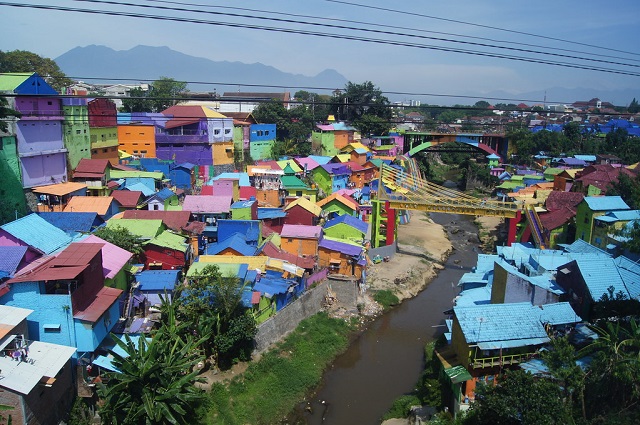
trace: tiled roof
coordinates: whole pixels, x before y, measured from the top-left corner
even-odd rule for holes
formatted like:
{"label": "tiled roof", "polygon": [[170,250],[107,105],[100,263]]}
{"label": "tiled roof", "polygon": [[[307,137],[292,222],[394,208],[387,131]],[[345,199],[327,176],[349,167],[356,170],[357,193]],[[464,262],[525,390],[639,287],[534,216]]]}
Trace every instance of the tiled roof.
{"label": "tiled roof", "polygon": [[545,206],[548,211],[552,211],[561,209],[564,207],[568,207],[574,209],[584,198],[584,194],[577,192],[551,191],[549,194],[545,202]]}
{"label": "tiled roof", "polygon": [[506,347],[514,347],[541,344],[549,340],[544,327],[541,322],[537,307],[527,303],[490,304],[454,307],[454,313],[459,323],[467,344],[488,343],[496,348]]}
{"label": "tiled roof", "polygon": [[107,222],[107,228],[121,227],[129,230],[132,234],[141,238],[150,239],[155,237],[164,230],[164,226],[162,220],[158,219],[126,219],[112,219]]}
{"label": "tiled roof", "polygon": [[585,197],[584,200],[592,211],[602,211],[625,210],[630,210],[630,208],[624,201],[620,196],[592,196],[588,197]]}
{"label": "tiled roof", "polygon": [[113,197],[109,196],[73,196],[70,200],[64,210],[64,212],[95,212],[103,216],[107,214],[113,201]]}
{"label": "tiled roof", "polygon": [[28,248],[25,246],[0,246],[0,271],[6,272],[9,277],[13,276],[22,260],[23,259]]}
{"label": "tiled roof", "polygon": [[123,207],[128,208],[133,208],[137,206],[142,196],[142,192],[134,190],[114,190],[111,194],[115,201]]}
{"label": "tiled roof", "polygon": [[125,219],[150,220],[162,220],[166,227],[174,231],[179,232],[186,226],[188,225],[191,215],[190,211],[170,211],[148,210],[129,210],[124,212],[122,218]]}
{"label": "tiled roof", "polygon": [[344,214],[336,217],[326,223],[323,227],[327,229],[338,224],[345,224],[354,228],[361,232],[366,234],[368,229],[368,223],[365,222],[355,217],[351,216],[347,214]]}
{"label": "tiled roof", "polygon": [[51,224],[67,232],[80,232],[87,233],[92,231],[97,226],[104,223],[104,221],[96,212],[42,212],[37,214]]}
{"label": "tiled roof", "polygon": [[186,195],[183,204],[183,210],[195,213],[229,213],[231,204],[233,200],[231,196],[208,196]]}
{"label": "tiled roof", "polygon": [[132,253],[100,238],[94,235],[90,235],[87,237],[79,241],[79,243],[84,243],[101,244],[103,273],[104,277],[110,279],[114,278],[133,256]]}
{"label": "tiled roof", "polygon": [[290,203],[285,207],[285,211],[290,211],[293,207],[298,206],[309,212],[318,218],[322,212],[322,208],[316,204],[304,197],[301,197],[296,199]]}
{"label": "tiled roof", "polygon": [[142,291],[162,291],[166,289],[169,292],[174,290],[179,278],[180,270],[146,270],[135,275],[136,281],[140,283],[139,290]]}
{"label": "tiled roof", "polygon": [[46,254],[50,254],[57,250],[70,244],[72,240],[64,231],[52,225],[36,214],[31,214],[1,226],[3,230],[30,246],[39,250]]}
{"label": "tiled roof", "polygon": [[322,227],[318,226],[299,225],[285,224],[282,229],[281,233],[281,237],[303,238],[310,239],[314,239],[318,240],[322,233]]}

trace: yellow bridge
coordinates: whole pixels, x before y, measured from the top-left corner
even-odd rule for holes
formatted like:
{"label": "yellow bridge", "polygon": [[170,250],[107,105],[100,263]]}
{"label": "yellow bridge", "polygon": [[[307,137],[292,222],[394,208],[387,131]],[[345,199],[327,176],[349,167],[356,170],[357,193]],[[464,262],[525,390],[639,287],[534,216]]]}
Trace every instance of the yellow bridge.
{"label": "yellow bridge", "polygon": [[[389,202],[388,206],[393,209],[404,210],[416,210],[430,212],[437,212],[481,216],[496,216],[508,218],[516,218],[520,207],[514,203],[479,199],[456,190],[447,188],[427,181],[422,178],[414,158],[408,158],[406,172],[384,164],[380,167],[380,182],[377,200]],[[391,190],[391,194],[386,191],[385,187]]]}

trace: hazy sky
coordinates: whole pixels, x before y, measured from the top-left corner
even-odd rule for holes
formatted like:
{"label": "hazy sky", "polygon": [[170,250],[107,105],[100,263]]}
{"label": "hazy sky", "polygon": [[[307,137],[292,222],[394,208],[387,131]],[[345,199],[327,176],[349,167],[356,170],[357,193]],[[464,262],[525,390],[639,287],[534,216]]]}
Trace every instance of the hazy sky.
{"label": "hazy sky", "polygon": [[[164,46],[188,54],[212,59],[267,64],[287,72],[314,75],[328,68],[335,69],[353,82],[371,81],[385,91],[466,95],[480,95],[500,90],[515,97],[519,94],[556,87],[630,91],[629,99],[640,96],[640,0],[624,0],[613,3],[593,0],[572,1],[540,0],[533,2],[494,0],[416,0],[404,2],[373,0],[320,0],[222,1],[186,0],[164,1],[117,0],[113,2],[153,6],[146,8],[116,5],[109,2],[58,0],[16,0],[18,4],[57,6],[173,17],[210,22],[228,23],[331,34],[333,38],[200,23],[175,22],[75,12],[12,7],[0,0],[0,50],[28,50],[46,57],[54,58],[77,46],[96,44],[119,50],[127,50],[137,45]],[[486,54],[519,57],[524,61],[436,50],[427,46]],[[531,60],[569,63],[587,70],[530,62]],[[334,38],[338,35],[378,40],[370,42]],[[189,8],[198,12],[168,11],[157,7]],[[272,19],[323,24],[315,26]],[[595,71],[590,68],[604,68],[617,73]],[[366,28],[371,31],[358,31],[353,28]],[[636,74],[622,76],[616,72]]]}

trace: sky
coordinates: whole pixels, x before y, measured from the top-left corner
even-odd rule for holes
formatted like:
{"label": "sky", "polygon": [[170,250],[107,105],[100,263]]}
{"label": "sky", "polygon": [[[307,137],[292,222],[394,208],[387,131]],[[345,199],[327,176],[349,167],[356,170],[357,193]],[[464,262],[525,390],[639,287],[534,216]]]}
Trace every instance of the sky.
{"label": "sky", "polygon": [[[275,0],[268,1],[214,0],[120,0],[106,1],[84,0],[15,0],[15,4],[123,12],[197,20],[202,23],[172,21],[69,11],[14,7],[0,0],[0,51],[27,50],[53,59],[77,46],[102,45],[118,50],[127,50],[137,45],[164,46],[183,53],[218,61],[260,62],[286,72],[313,76],[326,69],[334,69],[356,84],[369,80],[392,97],[419,98],[424,102],[437,104],[442,96],[460,96],[459,103],[472,105],[474,96],[498,96],[505,99],[532,101],[527,96],[548,96],[547,100],[564,103],[589,99],[556,98],[552,96],[575,96],[600,97],[615,104],[627,105],[634,97],[640,99],[640,1],[622,0],[612,4],[600,0],[523,2],[512,0],[466,0],[393,2],[378,0]],[[211,24],[211,22],[276,28],[276,31]],[[291,30],[328,34],[332,37],[292,33]],[[191,9],[196,12],[158,9],[161,7]],[[150,6],[145,8],[112,4],[125,3]],[[565,63],[572,66],[559,66],[535,61]],[[514,56],[523,60],[513,60],[497,56]],[[557,88],[582,90],[568,93]],[[343,38],[367,38],[370,42]]]}

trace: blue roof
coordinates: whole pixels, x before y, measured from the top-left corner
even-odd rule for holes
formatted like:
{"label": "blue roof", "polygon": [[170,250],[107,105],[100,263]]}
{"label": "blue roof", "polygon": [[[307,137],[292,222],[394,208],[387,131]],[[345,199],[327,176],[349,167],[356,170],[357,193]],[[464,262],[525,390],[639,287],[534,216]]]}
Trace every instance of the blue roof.
{"label": "blue roof", "polygon": [[588,260],[577,259],[576,261],[583,279],[590,293],[591,297],[594,301],[599,301],[603,294],[609,294],[608,287],[614,287],[614,295],[621,291],[626,296],[630,296],[615,264],[615,260],[611,258],[592,258]]}
{"label": "blue roof", "polygon": [[584,200],[592,211],[602,211],[625,210],[630,210],[630,208],[624,201],[620,196],[592,196],[588,197],[585,197]]}
{"label": "blue roof", "polygon": [[165,289],[169,292],[173,291],[179,279],[180,270],[146,270],[135,275],[136,281],[140,283],[139,290],[142,291],[164,291]]}
{"label": "blue roof", "polygon": [[11,277],[16,271],[26,252],[28,248],[25,246],[0,246],[0,271],[5,272],[7,276]]}
{"label": "blue roof", "polygon": [[454,306],[454,313],[460,325],[466,341],[470,344],[479,343],[494,343],[487,346],[488,349],[515,347],[541,344],[550,340],[540,320],[539,308],[531,305],[528,301],[523,303],[492,304],[469,306]]}
{"label": "blue roof", "polygon": [[354,228],[362,233],[366,234],[368,229],[368,223],[347,214],[343,214],[336,217],[328,221],[323,227],[326,229],[339,224],[345,224]]}
{"label": "blue roof", "polygon": [[184,168],[190,170],[192,170],[195,166],[196,165],[188,162],[184,162],[186,163],[177,164],[174,168]]}
{"label": "blue roof", "polygon": [[339,163],[329,163],[321,165],[321,168],[325,170],[327,173],[335,175],[346,175],[351,174],[351,172],[347,166],[343,164]]}
{"label": "blue roof", "polygon": [[487,285],[478,288],[474,288],[465,290],[461,292],[454,300],[455,306],[470,306],[486,304],[490,304],[491,294],[491,285]]}
{"label": "blue roof", "polygon": [[87,233],[93,231],[94,228],[104,223],[104,221],[96,212],[42,212],[37,214],[51,224],[66,232],[78,232]]}
{"label": "blue roof", "polygon": [[35,248],[46,254],[50,254],[69,245],[72,241],[71,237],[62,230],[52,225],[37,214],[33,213],[14,221],[1,226],[3,230],[30,246]]}
{"label": "blue roof", "polygon": [[359,257],[363,250],[363,247],[337,241],[329,239],[325,237],[319,242],[318,246],[330,250],[340,252],[353,257]]}
{"label": "blue roof", "polygon": [[218,175],[212,178],[211,181],[215,181],[219,179],[239,179],[239,186],[251,186],[248,174],[246,172],[238,173],[230,172],[226,172]]}
{"label": "blue roof", "polygon": [[267,297],[274,295],[286,293],[291,285],[291,282],[281,278],[262,276],[260,281],[255,284],[253,288],[254,291],[257,291],[267,295]]}
{"label": "blue roof", "polygon": [[250,208],[253,204],[257,202],[256,200],[245,200],[243,201],[237,201],[233,203],[232,204],[230,208],[233,209],[239,209]]}
{"label": "blue roof", "polygon": [[136,182],[128,185],[126,184],[129,179],[125,179],[125,186],[127,190],[134,191],[138,191],[142,192],[144,196],[150,196],[154,194],[154,190],[150,188],[145,184],[141,182]]}
{"label": "blue roof", "polygon": [[618,267],[618,271],[629,293],[630,297],[636,299],[640,298],[640,264],[623,256],[619,256],[614,261]]}
{"label": "blue roof", "polygon": [[595,162],[596,160],[596,155],[574,155],[574,158],[587,162]]}
{"label": "blue roof", "polygon": [[318,163],[320,165],[326,164],[330,162],[332,158],[328,156],[321,156],[313,155],[309,155],[308,158],[312,159]]}
{"label": "blue roof", "polygon": [[581,239],[576,239],[574,242],[568,245],[564,244],[559,244],[566,252],[575,253],[590,253],[602,256],[609,257],[612,255],[592,245]]}
{"label": "blue roof", "polygon": [[[112,362],[114,359],[113,355],[110,352],[107,356],[100,355],[95,358],[92,363],[108,370],[115,372],[120,372],[113,364]],[[128,353],[124,350],[117,344],[114,344],[108,347],[104,347],[110,350],[124,358],[129,357]],[[136,349],[138,348],[139,344],[139,340],[140,336],[136,335],[128,335]],[[125,334],[117,337],[126,344],[126,339]],[[151,343],[151,339],[147,338],[147,343]]]}
{"label": "blue roof", "polygon": [[153,195],[152,198],[156,198],[161,200],[163,201],[173,196],[176,196],[175,192],[168,188],[163,188],[163,189]]}
{"label": "blue roof", "polygon": [[257,210],[257,216],[258,220],[271,219],[279,218],[283,218],[287,216],[287,213],[281,208],[263,208],[259,207]]}
{"label": "blue roof", "polygon": [[540,321],[553,326],[567,324],[573,324],[583,321],[575,312],[569,302],[560,302],[537,306],[540,310]]}
{"label": "blue roof", "polygon": [[596,217],[595,220],[598,220],[606,222],[626,221],[635,220],[640,220],[640,210],[625,210],[621,211],[612,211],[608,212],[603,216]]}
{"label": "blue roof", "polygon": [[209,244],[206,249],[206,255],[216,255],[225,250],[226,249],[232,249],[237,252],[244,256],[253,256],[256,250],[256,246],[248,245],[244,236],[238,233],[234,233],[233,235],[226,239],[213,244]]}

